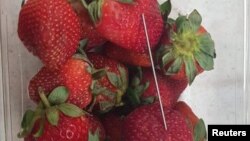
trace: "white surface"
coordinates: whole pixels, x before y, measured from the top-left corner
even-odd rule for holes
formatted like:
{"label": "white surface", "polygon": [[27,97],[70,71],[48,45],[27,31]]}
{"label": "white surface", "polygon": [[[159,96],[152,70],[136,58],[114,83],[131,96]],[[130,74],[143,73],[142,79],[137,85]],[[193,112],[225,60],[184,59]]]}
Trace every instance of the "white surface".
{"label": "white surface", "polygon": [[[225,124],[244,123],[246,117],[244,109],[244,90],[243,92],[244,76],[244,23],[243,25],[244,17],[243,15],[244,11],[244,0],[172,0],[173,6],[173,12],[176,14],[171,14],[172,17],[176,17],[177,13],[189,13],[195,8],[200,12],[203,17],[203,24],[211,34],[215,41],[218,58],[215,61],[215,70],[203,74],[198,77],[190,88],[187,89],[183,97],[194,109],[194,110],[199,116],[204,118],[205,122],[209,124]],[[7,136],[7,141],[17,141],[16,135],[19,130],[23,110],[31,107],[32,103],[28,100],[27,91],[27,84],[30,79],[38,70],[40,66],[40,62],[25,50],[17,36],[17,21],[21,0],[1,0],[0,11],[1,9],[1,59],[6,65],[0,64],[3,68],[4,92],[0,97],[0,140],[4,141],[3,122],[4,124],[3,115],[2,102],[9,103],[5,105],[5,116]],[[0,92],[2,93],[2,84],[0,87]]]}

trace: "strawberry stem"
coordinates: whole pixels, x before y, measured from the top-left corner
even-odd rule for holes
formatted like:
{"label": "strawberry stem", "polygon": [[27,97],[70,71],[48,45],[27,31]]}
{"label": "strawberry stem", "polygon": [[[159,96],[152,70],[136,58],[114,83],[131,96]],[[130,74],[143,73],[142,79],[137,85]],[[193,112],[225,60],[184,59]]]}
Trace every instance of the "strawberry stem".
{"label": "strawberry stem", "polygon": [[85,0],[81,0],[81,2],[84,7],[84,8],[88,9],[88,5]]}
{"label": "strawberry stem", "polygon": [[40,98],[42,102],[45,106],[47,108],[51,107],[51,106],[45,94],[43,89],[41,88],[38,89]]}

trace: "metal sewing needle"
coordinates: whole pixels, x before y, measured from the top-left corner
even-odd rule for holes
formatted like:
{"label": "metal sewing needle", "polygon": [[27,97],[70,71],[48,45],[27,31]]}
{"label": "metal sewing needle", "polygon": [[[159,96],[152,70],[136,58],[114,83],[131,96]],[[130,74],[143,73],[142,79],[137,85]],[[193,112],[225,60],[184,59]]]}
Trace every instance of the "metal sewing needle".
{"label": "metal sewing needle", "polygon": [[147,45],[149,53],[150,59],[152,65],[152,69],[153,73],[156,86],[156,88],[160,104],[161,112],[164,124],[165,130],[167,130],[167,126],[165,114],[164,109],[162,102],[161,96],[160,92],[157,78],[155,68],[153,59],[151,49],[151,47],[148,34],[147,27],[144,14],[143,12],[142,16],[144,27],[146,37],[147,41]]}

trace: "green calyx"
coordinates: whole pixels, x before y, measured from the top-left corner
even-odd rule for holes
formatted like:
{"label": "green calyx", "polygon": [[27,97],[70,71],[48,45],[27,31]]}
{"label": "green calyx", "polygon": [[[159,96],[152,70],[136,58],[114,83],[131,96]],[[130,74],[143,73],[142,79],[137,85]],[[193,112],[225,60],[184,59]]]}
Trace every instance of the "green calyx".
{"label": "green calyx", "polygon": [[118,74],[111,72],[107,72],[107,76],[111,84],[117,88],[116,95],[116,105],[119,106],[121,102],[122,97],[125,93],[128,87],[128,85],[127,72],[125,68],[119,65],[118,67],[119,73],[120,74]]}
{"label": "green calyx", "polygon": [[128,88],[126,95],[127,98],[129,103],[134,107],[139,107],[137,106],[143,105],[152,104],[155,100],[156,97],[154,97],[142,98],[143,93],[147,90],[150,84],[149,83],[149,82],[142,83],[142,72],[141,68],[137,68],[137,73],[132,77],[130,85]]}
{"label": "green calyx", "polygon": [[[127,89],[128,85],[128,83],[127,72],[125,68],[119,65],[118,67],[119,73],[120,74],[113,73],[115,72],[111,72],[106,69],[102,69],[100,70],[105,70],[105,74],[104,72],[100,72],[101,75],[96,75],[98,76],[100,76],[92,82],[91,88],[92,94],[96,97],[101,94],[109,99],[108,101],[102,101],[98,103],[101,112],[107,112],[111,110],[114,106],[119,106],[123,105],[122,101],[122,97],[125,93]],[[103,77],[107,77],[109,81],[116,89],[116,91],[113,91],[103,86],[102,85],[99,81]],[[96,101],[94,100],[91,105],[90,108],[91,111],[93,107],[94,106]]]}
{"label": "green calyx", "polygon": [[89,130],[88,137],[88,141],[99,141],[99,131],[98,130],[94,133],[93,133],[90,131]]}
{"label": "green calyx", "polygon": [[193,135],[194,141],[202,141],[206,139],[207,138],[206,127],[204,122],[203,119],[200,119],[196,125],[195,125],[194,129],[193,133],[194,131]]}
{"label": "green calyx", "polygon": [[164,21],[166,22],[168,19],[168,17],[172,9],[172,7],[171,0],[168,0],[166,1],[162,4],[160,6],[161,15],[162,15]]}
{"label": "green calyx", "polygon": [[126,4],[133,4],[134,0],[118,0],[118,2]]}
{"label": "green calyx", "polygon": [[166,75],[172,75],[177,74],[184,66],[186,74],[190,85],[192,83],[198,73],[196,65],[198,64],[202,69],[208,71],[213,69],[214,63],[213,59],[216,57],[214,43],[209,33],[201,31],[201,25],[202,19],[199,13],[195,10],[188,16],[181,16],[174,22],[169,23],[170,26],[172,26],[172,30],[170,31],[171,41],[171,45],[162,45],[158,51],[158,57],[160,57],[160,65]]}
{"label": "green calyx", "polygon": [[96,23],[100,20],[101,16],[101,12],[103,3],[103,0],[95,0],[91,2],[91,3],[87,5],[85,1],[83,0],[82,1],[82,2],[85,8],[88,9],[88,10],[90,17],[94,23]]}
{"label": "green calyx", "polygon": [[60,116],[60,112],[67,116],[75,118],[78,117],[82,116],[87,113],[80,108],[72,104],[66,102],[68,98],[69,94],[67,89],[63,86],[59,86],[52,91],[47,98],[42,88],[38,89],[41,101],[33,112],[33,110],[28,110],[24,115],[21,125],[22,130],[18,133],[18,137],[21,138],[28,136],[31,133],[36,122],[39,122],[39,129],[33,135],[33,137],[37,138],[43,135],[44,125],[46,120],[53,126],[57,126],[59,121]]}

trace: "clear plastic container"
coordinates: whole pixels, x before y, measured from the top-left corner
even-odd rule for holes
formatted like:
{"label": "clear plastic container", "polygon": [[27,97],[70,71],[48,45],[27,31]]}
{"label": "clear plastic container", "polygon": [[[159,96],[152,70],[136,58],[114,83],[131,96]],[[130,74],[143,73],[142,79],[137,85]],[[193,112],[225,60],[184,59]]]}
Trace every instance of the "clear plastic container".
{"label": "clear plastic container", "polygon": [[[215,42],[217,54],[214,70],[203,74],[197,77],[195,82],[185,91],[181,98],[189,103],[197,114],[205,120],[206,124],[250,124],[250,105],[249,101],[250,95],[250,47],[248,41],[250,40],[249,36],[250,30],[249,26],[250,22],[248,18],[250,15],[250,3],[246,0],[172,0],[173,10],[171,17],[176,17],[178,13],[185,14],[189,13],[195,8],[200,12],[203,18],[203,24],[211,34]],[[21,0],[0,0],[0,10],[1,14],[0,21],[0,62],[1,66],[0,73],[0,141],[18,141],[17,134],[19,130],[22,117],[25,110],[34,106],[28,97],[27,86],[29,81],[32,77],[39,69],[41,65],[40,61],[26,50],[23,46],[17,35],[17,24],[19,11],[21,7]],[[158,0],[162,2],[165,0]]]}

